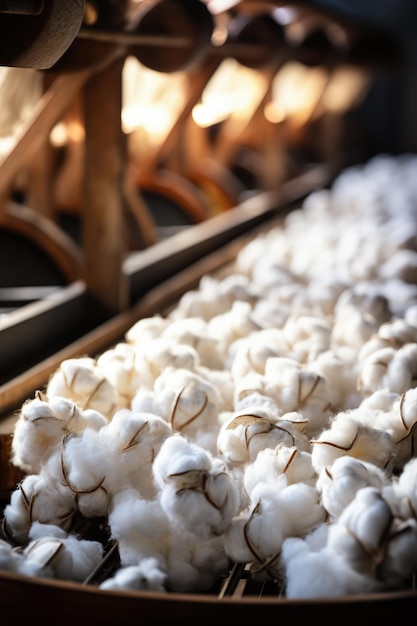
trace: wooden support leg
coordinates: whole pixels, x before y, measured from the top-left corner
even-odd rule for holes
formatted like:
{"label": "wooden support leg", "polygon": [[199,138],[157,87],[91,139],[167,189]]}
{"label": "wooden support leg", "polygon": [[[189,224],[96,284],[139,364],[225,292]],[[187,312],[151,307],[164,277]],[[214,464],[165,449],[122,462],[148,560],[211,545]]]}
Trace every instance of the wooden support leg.
{"label": "wooden support leg", "polygon": [[128,304],[128,282],[122,271],[122,266],[126,251],[126,240],[124,212],[123,180],[126,160],[125,139],[122,132],[121,124],[123,59],[118,59],[103,70],[95,74],[86,84],[84,89],[85,101],[85,151],[83,229],[84,273],[87,289],[94,303],[103,308],[103,312],[113,314],[123,310]]}

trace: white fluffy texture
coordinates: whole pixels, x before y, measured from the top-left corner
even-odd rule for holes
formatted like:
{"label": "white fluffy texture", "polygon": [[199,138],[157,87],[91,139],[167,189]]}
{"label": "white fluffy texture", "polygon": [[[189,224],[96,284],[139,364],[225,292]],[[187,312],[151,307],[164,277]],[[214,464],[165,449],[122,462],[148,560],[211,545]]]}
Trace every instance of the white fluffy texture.
{"label": "white fluffy texture", "polygon": [[138,348],[145,345],[149,341],[158,337],[160,337],[163,331],[169,324],[168,320],[159,315],[156,315],[140,319],[129,328],[125,335],[126,342]]}
{"label": "white fluffy texture", "polygon": [[236,301],[248,302],[252,302],[254,298],[253,290],[253,286],[249,278],[238,273],[236,274],[231,274],[222,279],[218,279],[208,275],[202,276],[198,289],[189,291],[181,296],[177,305],[169,314],[169,318],[173,320],[184,317],[197,317],[207,321],[220,314],[226,313],[233,306]]}
{"label": "white fluffy texture", "polygon": [[139,490],[143,497],[153,497],[156,492],[152,471],[152,464],[164,440],[171,435],[172,431],[169,425],[161,418],[152,414],[136,413],[128,409],[120,409],[109,423],[98,432],[87,430],[80,434],[66,437],[61,448],[49,458],[42,471],[42,479],[55,488],[66,489],[77,501],[78,509],[86,518],[107,517],[113,496],[121,489],[132,487]]}
{"label": "white fluffy texture", "polygon": [[[7,571],[15,573],[19,573],[23,572],[24,566],[24,558],[22,554],[14,549],[12,545],[8,542],[6,540],[0,539],[0,571]],[[35,568],[33,571],[37,576],[39,568]]]}
{"label": "white fluffy texture", "polygon": [[309,437],[323,428],[328,421],[333,409],[333,398],[330,384],[326,378],[314,371],[308,369],[308,365],[305,367],[296,360],[288,357],[272,357],[267,360],[265,370],[266,389],[272,394],[278,405],[282,414],[298,410],[309,422],[307,430]]}
{"label": "white fluffy texture", "polygon": [[162,337],[174,341],[178,344],[188,345],[195,349],[199,356],[199,361],[202,366],[212,369],[217,369],[222,368],[223,360],[218,348],[218,338],[209,331],[206,321],[200,318],[194,317],[177,318],[171,321],[163,332]]}
{"label": "white fluffy texture", "polygon": [[105,485],[112,495],[117,493],[123,487],[133,487],[141,493],[142,497],[149,498],[156,496],[156,488],[154,483],[152,467],[154,460],[165,440],[172,435],[172,430],[169,424],[160,417],[151,413],[140,413],[127,409],[121,409],[114,416],[110,424],[100,434],[99,446],[107,450],[109,455],[109,461]]}
{"label": "white fluffy texture", "polygon": [[361,393],[365,396],[379,389],[387,389],[396,393],[403,393],[411,387],[414,387],[417,377],[417,343],[406,344],[398,349],[390,347],[384,347],[372,353],[364,359],[359,375],[358,387]]}
{"label": "white fluffy texture", "polygon": [[82,409],[94,409],[110,419],[115,411],[123,405],[123,401],[114,385],[106,377],[94,358],[88,357],[82,357],[64,360],[59,367],[51,376],[46,387],[46,393],[47,397],[63,396],[72,400]]}
{"label": "white fluffy texture", "polygon": [[286,340],[282,329],[278,328],[265,328],[258,331],[254,331],[247,337],[237,340],[234,344],[233,351],[230,355],[231,359],[230,369],[233,380],[236,381],[242,378],[249,373],[254,372],[261,374],[265,374],[265,365],[268,358],[275,356],[285,356],[288,352],[289,346]]}
{"label": "white fluffy texture", "polygon": [[389,433],[362,424],[355,413],[360,409],[339,413],[333,420],[329,429],[323,431],[317,438],[312,441],[312,464],[318,475],[326,466],[329,470],[336,459],[344,455],[351,456],[375,464],[379,467],[384,468],[390,463],[393,451],[393,441]]}
{"label": "white fluffy texture", "polygon": [[301,363],[308,363],[316,358],[322,353],[330,349],[331,339],[331,324],[324,319],[308,315],[291,315],[287,320],[283,328],[285,338],[289,345],[289,351],[290,355]]}
{"label": "white fluffy texture", "polygon": [[323,524],[304,539],[291,537],[284,540],[282,547],[281,557],[285,572],[285,596],[290,599],[321,598],[335,598],[350,595],[366,594],[377,589],[377,584],[364,575],[354,571],[341,555],[326,546],[326,539],[328,526]]}
{"label": "white fluffy texture", "polygon": [[399,519],[404,520],[411,518],[417,519],[417,458],[413,456],[405,465],[399,477],[388,484],[383,491],[384,498],[389,502],[391,508]]}
{"label": "white fluffy texture", "polygon": [[82,411],[71,399],[57,396],[49,398],[41,392],[37,392],[34,399],[28,400],[23,404],[14,428],[12,443],[12,462],[27,473],[38,473],[50,454],[60,445],[65,434],[69,432],[80,432],[88,427],[97,431],[107,423],[107,419],[97,411],[91,410]]}
{"label": "white fluffy texture", "polygon": [[278,577],[280,568],[279,556],[284,538],[291,536],[303,536],[325,520],[325,512],[319,502],[318,492],[314,487],[301,483],[294,484],[280,489],[265,483],[259,483],[253,490],[251,494],[251,504],[234,519],[225,536],[225,550],[234,561],[251,563],[253,571],[259,575],[262,571],[269,576]]}
{"label": "white fluffy texture", "polygon": [[343,512],[336,523],[330,526],[329,531],[328,544],[330,548],[340,552],[355,571],[375,578],[383,583],[388,587],[397,587],[404,583],[414,572],[417,566],[417,523],[415,519],[410,519],[405,522],[397,520],[393,515],[388,503],[376,487],[365,487],[358,491],[356,497]]}
{"label": "white fluffy texture", "polygon": [[387,483],[388,479],[383,469],[373,464],[355,458],[350,456],[341,456],[334,461],[330,469],[326,467],[322,469],[319,476],[316,484],[321,494],[322,502],[331,519],[337,518],[351,501],[355,498],[357,491],[362,488],[368,486],[373,486],[381,490]]}
{"label": "white fluffy texture", "polygon": [[75,495],[67,490],[58,483],[53,485],[41,475],[27,475],[11,495],[10,501],[4,509],[4,517],[7,528],[7,533],[12,536],[14,540],[20,543],[27,542],[32,523],[37,521],[43,524],[49,524],[58,526],[65,530],[69,529],[74,515],[77,509]]}
{"label": "white fluffy texture", "polygon": [[119,342],[114,348],[106,350],[97,359],[97,365],[118,392],[121,398],[121,403],[127,407],[130,406],[131,400],[142,383],[142,379],[136,367],[137,352],[134,346],[126,342]]}
{"label": "white fluffy texture", "polygon": [[291,412],[280,416],[270,411],[269,407],[248,404],[244,409],[230,413],[226,419],[221,418],[221,426],[217,442],[218,451],[228,464],[243,464],[254,461],[260,451],[266,448],[275,448],[281,442],[289,446],[295,446],[301,450],[309,449],[309,440],[304,434],[306,423],[302,415],[296,412]]}
{"label": "white fluffy texture", "polygon": [[[214,385],[195,372],[182,368],[169,367],[155,380],[154,391],[154,398],[150,395],[145,393],[145,399],[147,403],[152,399],[152,409],[170,424],[174,432],[179,432],[196,443],[215,453],[218,428],[218,418],[221,401]],[[139,392],[132,402],[132,406],[137,410],[150,409],[149,404],[142,403],[143,393]]]}
{"label": "white fluffy texture", "polygon": [[384,297],[358,293],[358,290],[353,289],[344,291],[340,296],[336,304],[334,322],[332,332],[331,343],[332,347],[337,347],[347,345],[356,351],[377,332],[381,324],[389,319],[390,313],[387,300]]}
{"label": "white fluffy texture", "polygon": [[156,559],[152,558],[145,558],[137,565],[133,565],[125,567],[120,567],[113,575],[102,582],[99,587],[104,590],[130,590],[139,591],[143,590],[159,592],[165,592],[166,573],[161,570]]}
{"label": "white fluffy texture", "polygon": [[417,442],[416,426],[417,422],[417,388],[413,387],[401,394],[389,391],[385,389],[375,392],[369,397],[364,399],[359,408],[358,417],[362,423],[386,432],[392,437],[393,447],[392,470],[399,470],[414,454]]}
{"label": "white fluffy texture", "polygon": [[167,439],[162,446],[153,464],[153,470],[156,482],[161,490],[160,501],[162,507],[171,523],[204,540],[220,536],[229,526],[233,517],[237,514],[240,503],[240,494],[238,488],[222,462],[197,446],[189,443],[182,436],[176,435]]}
{"label": "white fluffy texture", "polygon": [[250,333],[258,331],[261,328],[254,318],[252,310],[253,308],[251,303],[237,300],[232,305],[230,310],[212,317],[208,322],[207,326],[209,333],[218,338],[218,344],[220,353],[227,360],[228,353],[234,343],[243,337],[247,337]]}
{"label": "white fluffy texture", "polygon": [[58,579],[72,580],[81,582],[85,580],[88,576],[100,563],[104,554],[104,548],[100,542],[80,539],[73,535],[65,533],[61,528],[51,525],[46,525],[36,522],[31,526],[30,536],[31,540],[22,552],[27,564],[34,564],[42,570],[46,568],[49,574]]}
{"label": "white fluffy texture", "polygon": [[[290,484],[303,483],[314,486],[317,480],[317,476],[311,462],[311,454],[306,451],[298,449],[297,446],[289,446],[283,443],[279,443],[275,449],[271,448],[265,448],[259,452],[254,462],[247,464],[245,468],[243,481],[245,490],[250,496],[254,488],[261,482],[268,483],[277,488],[281,485],[285,486]],[[280,481],[280,477],[285,475],[285,482]]]}
{"label": "white fluffy texture", "polygon": [[138,565],[145,559],[152,558],[156,560],[155,566],[161,572],[166,574],[166,587],[171,590],[183,592],[209,590],[220,574],[226,573],[229,563],[220,537],[206,541],[196,541],[192,535],[171,525],[164,513],[159,500],[143,500],[134,489],[119,492],[114,500],[113,507],[109,517],[109,521],[113,538],[118,541],[122,566]]}

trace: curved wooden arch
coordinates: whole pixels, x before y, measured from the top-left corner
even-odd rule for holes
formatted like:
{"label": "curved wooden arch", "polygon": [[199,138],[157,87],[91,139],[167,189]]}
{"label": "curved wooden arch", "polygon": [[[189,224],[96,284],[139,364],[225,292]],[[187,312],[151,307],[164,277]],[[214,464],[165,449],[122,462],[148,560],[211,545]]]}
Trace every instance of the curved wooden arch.
{"label": "curved wooden arch", "polygon": [[0,213],[0,228],[7,229],[23,236],[37,245],[61,271],[69,283],[73,282],[81,277],[83,261],[82,251],[76,242],[51,220],[28,207],[14,202],[8,202]]}

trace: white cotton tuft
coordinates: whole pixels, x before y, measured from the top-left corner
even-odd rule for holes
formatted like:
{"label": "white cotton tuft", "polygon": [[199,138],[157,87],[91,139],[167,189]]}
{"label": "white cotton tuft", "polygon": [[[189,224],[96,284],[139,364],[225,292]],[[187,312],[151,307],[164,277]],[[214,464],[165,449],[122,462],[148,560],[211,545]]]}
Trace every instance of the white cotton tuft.
{"label": "white cotton tuft", "polygon": [[162,446],[153,464],[155,479],[160,488],[160,503],[168,518],[172,523],[201,539],[207,539],[220,536],[228,527],[240,504],[240,491],[223,463],[195,445],[189,443],[180,436],[176,435],[166,440]]}
{"label": "white cotton tuft", "polygon": [[376,584],[365,576],[355,571],[334,551],[326,546],[320,547],[315,547],[309,536],[305,539],[291,537],[284,540],[282,547],[281,558],[285,573],[285,594],[288,599],[327,598],[334,598],[365,593],[374,591]]}
{"label": "white cotton tuft", "polygon": [[104,548],[100,542],[80,539],[73,535],[69,535],[60,529],[53,526],[36,523],[31,528],[30,536],[31,540],[22,552],[28,564],[34,564],[43,570],[46,568],[55,578],[83,582],[88,576],[99,564],[103,558]]}
{"label": "white cotton tuft", "polygon": [[161,570],[156,559],[150,558],[145,558],[137,565],[133,565],[119,568],[113,575],[102,582],[99,587],[104,590],[129,590],[140,591],[145,590],[159,592],[165,592],[166,572]]}
{"label": "white cotton tuft", "polygon": [[388,479],[383,469],[371,463],[347,455],[336,458],[330,468],[324,467],[321,471],[316,483],[317,487],[321,493],[322,503],[331,518],[337,518],[351,501],[354,499],[358,490],[367,486],[373,486],[381,490],[388,480]]}
{"label": "white cotton tuft", "polygon": [[[317,476],[313,468],[311,460],[311,454],[305,450],[300,450],[295,446],[288,446],[283,443],[279,443],[275,449],[271,448],[266,448],[260,451],[254,461],[245,466],[243,481],[244,487],[249,496],[258,483],[263,482],[273,485],[277,488],[283,487],[300,482],[314,486],[317,480]],[[285,475],[285,482],[281,479]]]}
{"label": "white cotton tuft", "polygon": [[72,400],[82,409],[94,409],[104,415],[107,419],[111,419],[113,412],[123,404],[116,388],[106,377],[94,358],[88,357],[82,357],[64,360],[56,371],[51,375],[46,388],[47,397],[58,396],[63,396]]}
{"label": "white cotton tuft", "polygon": [[20,543],[26,543],[32,523],[36,521],[47,524],[58,526],[65,530],[69,529],[74,515],[77,509],[75,494],[69,492],[58,483],[54,484],[41,475],[27,475],[12,493],[10,499],[4,510],[4,520],[7,530],[7,534]]}
{"label": "white cotton tuft", "polygon": [[170,424],[174,432],[180,433],[199,445],[214,453],[216,449],[216,443],[218,431],[218,420],[220,401],[217,391],[213,384],[195,372],[190,371],[181,367],[177,369],[171,367],[167,369],[159,376],[155,382],[154,390],[161,416]]}
{"label": "white cotton tuft", "polygon": [[107,419],[98,412],[91,410],[82,411],[71,399],[55,396],[50,398],[41,392],[37,392],[34,399],[28,400],[22,405],[13,433],[12,446],[12,462],[27,473],[38,473],[50,454],[61,445],[62,440],[68,432],[80,432],[86,428],[92,428],[97,431],[107,423]]}
{"label": "white cotton tuft", "polygon": [[330,469],[336,459],[344,455],[355,457],[364,461],[373,463],[382,468],[386,467],[391,460],[393,447],[392,437],[386,432],[364,425],[356,418],[355,411],[361,411],[359,409],[339,413],[332,422],[329,429],[323,431],[316,439],[312,440],[312,464],[318,475],[326,467]]}

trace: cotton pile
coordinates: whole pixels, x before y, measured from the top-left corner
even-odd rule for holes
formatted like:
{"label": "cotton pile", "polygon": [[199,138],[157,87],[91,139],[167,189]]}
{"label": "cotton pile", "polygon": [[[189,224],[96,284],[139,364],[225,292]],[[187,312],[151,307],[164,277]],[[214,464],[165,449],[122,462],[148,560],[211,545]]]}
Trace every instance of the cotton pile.
{"label": "cotton pile", "polygon": [[[406,588],[417,569],[417,184],[417,157],[381,155],[342,172],[330,188],[313,192],[279,224],[256,236],[239,251],[227,277],[203,276],[198,287],[184,294],[169,313],[138,320],[117,345],[95,358],[85,356],[64,361],[43,389],[21,406],[12,441],[12,462],[26,473],[4,510],[0,566],[30,575],[81,579],[103,554],[97,542],[76,534],[80,519],[106,526],[108,537],[118,545],[119,564],[100,588],[187,592],[211,591],[219,577],[228,573],[233,562],[245,563],[254,579],[277,581],[287,598],[332,597]],[[59,544],[61,559],[52,556]]]}

